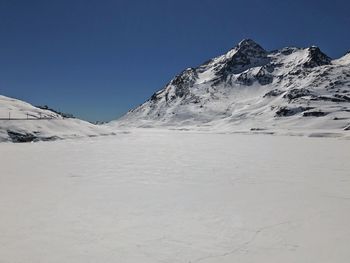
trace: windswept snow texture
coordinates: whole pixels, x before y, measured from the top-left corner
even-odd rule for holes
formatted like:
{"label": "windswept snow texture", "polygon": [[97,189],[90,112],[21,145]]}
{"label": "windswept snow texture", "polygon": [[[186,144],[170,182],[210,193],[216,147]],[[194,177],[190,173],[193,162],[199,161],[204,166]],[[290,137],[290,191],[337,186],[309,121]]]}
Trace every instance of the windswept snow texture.
{"label": "windswept snow texture", "polygon": [[99,262],[148,263],[198,262],[205,263],[260,263],[264,262],[303,263],[348,263],[350,256],[350,140],[256,135],[218,134],[201,134],[174,131],[160,132],[150,132],[122,134],[116,136],[31,144],[2,144],[0,148],[0,263],[94,263]]}
{"label": "windswept snow texture", "polygon": [[6,141],[21,142],[26,142],[42,140],[51,140],[82,137],[89,136],[106,135],[111,133],[106,126],[97,126],[87,122],[78,119],[68,118],[64,118],[60,115],[52,111],[40,109],[20,100],[15,99],[3,96],[0,96],[0,142]]}
{"label": "windswept snow texture", "polygon": [[226,54],[215,58],[195,68],[188,68],[174,78],[161,90],[157,92],[145,103],[129,112],[119,120],[110,125],[121,127],[160,127],[187,128],[199,130],[210,130],[229,131],[236,130],[247,131],[251,129],[285,130],[297,130],[301,131],[316,130],[330,130],[341,133],[350,123],[350,54],[333,61],[317,47],[301,48],[289,47],[269,52],[253,41],[248,39],[241,42]]}

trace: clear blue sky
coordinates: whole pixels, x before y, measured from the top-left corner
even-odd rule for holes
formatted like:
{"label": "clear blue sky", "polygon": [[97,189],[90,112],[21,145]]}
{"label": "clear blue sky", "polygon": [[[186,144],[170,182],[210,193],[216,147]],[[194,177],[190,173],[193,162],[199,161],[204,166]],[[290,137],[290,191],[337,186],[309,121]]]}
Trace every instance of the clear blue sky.
{"label": "clear blue sky", "polygon": [[155,91],[160,89],[176,74],[188,67],[195,66],[212,57],[224,53],[243,38],[252,38],[268,50],[289,46],[304,46],[317,45],[331,57],[339,57],[350,49],[350,0],[295,0],[291,1],[275,0],[252,0],[248,1],[220,0],[137,0],[0,0],[0,94],[22,99],[36,105],[45,104],[88,120],[112,120],[146,100]]}

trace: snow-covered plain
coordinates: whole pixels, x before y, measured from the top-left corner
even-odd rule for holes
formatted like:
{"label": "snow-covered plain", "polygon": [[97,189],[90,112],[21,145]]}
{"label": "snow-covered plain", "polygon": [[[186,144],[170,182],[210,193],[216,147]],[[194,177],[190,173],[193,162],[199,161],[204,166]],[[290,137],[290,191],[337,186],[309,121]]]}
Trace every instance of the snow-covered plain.
{"label": "snow-covered plain", "polygon": [[115,136],[26,144],[4,143],[0,145],[0,263],[72,263],[121,262],[125,263],[188,262],[291,263],[328,262],[349,263],[350,254],[350,141],[345,139],[272,136],[266,135],[208,134],[189,132],[148,130],[121,134]]}

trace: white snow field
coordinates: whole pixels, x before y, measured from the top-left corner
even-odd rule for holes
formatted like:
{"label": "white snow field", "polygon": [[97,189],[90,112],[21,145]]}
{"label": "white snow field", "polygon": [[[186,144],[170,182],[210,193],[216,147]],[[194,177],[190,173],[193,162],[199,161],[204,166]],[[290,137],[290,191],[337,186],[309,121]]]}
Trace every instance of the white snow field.
{"label": "white snow field", "polygon": [[349,263],[350,254],[350,140],[335,138],[315,138],[284,136],[225,134],[204,134],[192,132],[141,130],[115,136],[23,144],[1,143],[0,151],[0,263],[73,263],[120,262],[124,263],[189,262],[215,263],[219,262],[260,263],[264,262],[303,263]]}

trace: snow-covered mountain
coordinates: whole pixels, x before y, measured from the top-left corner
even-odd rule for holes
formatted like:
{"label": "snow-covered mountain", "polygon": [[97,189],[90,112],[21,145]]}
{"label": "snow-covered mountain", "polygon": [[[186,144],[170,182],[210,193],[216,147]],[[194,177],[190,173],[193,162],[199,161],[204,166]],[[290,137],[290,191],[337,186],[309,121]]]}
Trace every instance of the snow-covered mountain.
{"label": "snow-covered mountain", "polygon": [[89,136],[106,135],[111,133],[106,127],[98,126],[92,124],[78,119],[66,118],[55,112],[48,110],[41,109],[23,101],[3,96],[0,96],[0,142],[4,141],[23,142],[41,140],[51,140],[69,138],[73,138]]}
{"label": "snow-covered mountain", "polygon": [[252,40],[245,39],[224,55],[214,58],[195,68],[188,68],[175,77],[162,89],[152,95],[150,99],[138,107],[130,111],[120,119],[110,124],[117,127],[165,127],[231,131],[248,130],[321,130],[343,131],[349,129],[350,121],[350,52],[338,60],[332,60],[317,47],[313,46],[306,48],[289,47],[273,51],[267,51]]}

